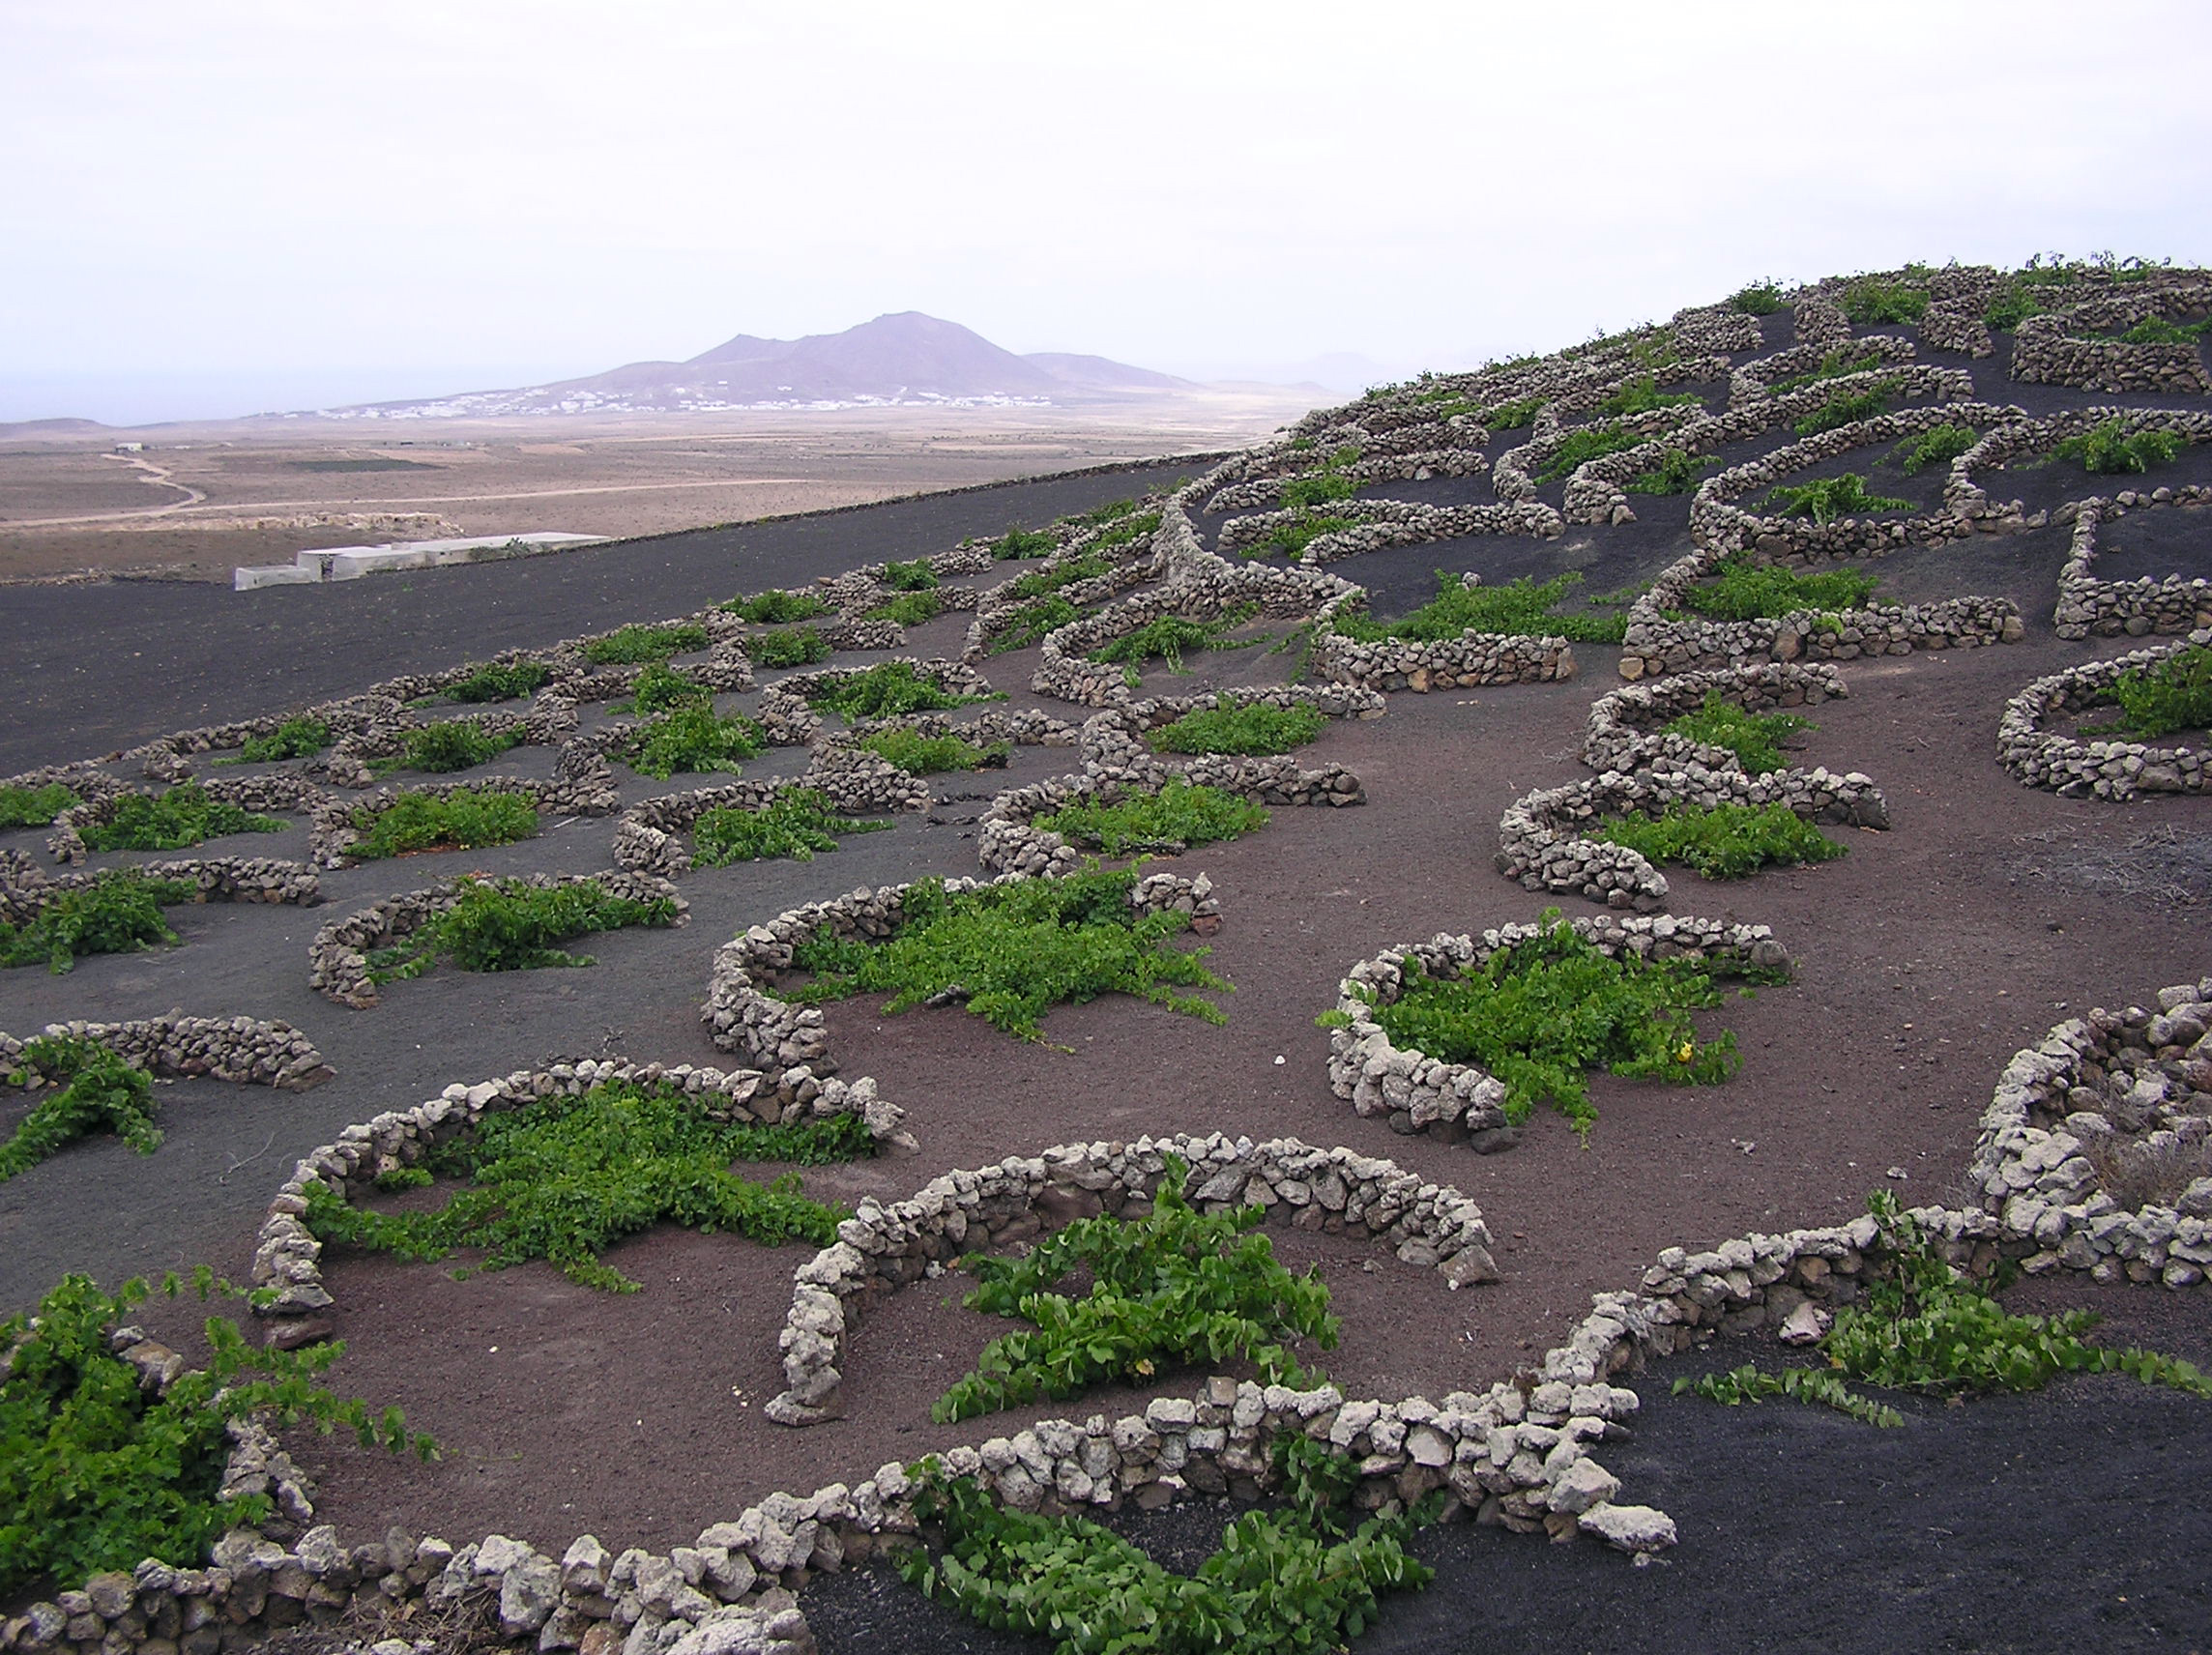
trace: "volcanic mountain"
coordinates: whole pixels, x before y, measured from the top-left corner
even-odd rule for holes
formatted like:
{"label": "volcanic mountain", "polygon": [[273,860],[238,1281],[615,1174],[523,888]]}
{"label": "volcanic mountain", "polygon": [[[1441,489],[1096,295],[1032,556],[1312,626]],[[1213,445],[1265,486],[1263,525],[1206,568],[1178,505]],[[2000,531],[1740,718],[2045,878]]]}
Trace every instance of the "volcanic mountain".
{"label": "volcanic mountain", "polygon": [[1048,353],[1017,356],[957,324],[912,311],[888,314],[838,334],[781,340],[739,334],[685,362],[637,362],[593,376],[530,388],[474,392],[412,402],[388,402],[329,411],[340,417],[475,416],[643,412],[696,412],[763,407],[1027,403],[1058,405],[1123,401],[1194,388],[1186,381],[1093,356]]}

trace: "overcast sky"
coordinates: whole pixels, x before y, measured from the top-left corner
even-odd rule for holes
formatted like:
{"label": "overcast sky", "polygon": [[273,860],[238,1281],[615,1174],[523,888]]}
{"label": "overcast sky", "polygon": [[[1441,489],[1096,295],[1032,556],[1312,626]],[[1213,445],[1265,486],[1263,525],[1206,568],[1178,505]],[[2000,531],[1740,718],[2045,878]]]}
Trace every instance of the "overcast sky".
{"label": "overcast sky", "polygon": [[522,383],[697,352],[737,332],[792,337],[911,307],[965,323],[1014,351],[1080,350],[1197,375],[1262,374],[1343,351],[1395,371],[1559,344],[1721,297],[1753,276],[1807,277],[1918,259],[2018,262],[2038,248],[2212,259],[2212,7],[2199,0],[1782,3],[1242,4],[750,4],[745,0],[0,0],[0,418],[201,416]]}

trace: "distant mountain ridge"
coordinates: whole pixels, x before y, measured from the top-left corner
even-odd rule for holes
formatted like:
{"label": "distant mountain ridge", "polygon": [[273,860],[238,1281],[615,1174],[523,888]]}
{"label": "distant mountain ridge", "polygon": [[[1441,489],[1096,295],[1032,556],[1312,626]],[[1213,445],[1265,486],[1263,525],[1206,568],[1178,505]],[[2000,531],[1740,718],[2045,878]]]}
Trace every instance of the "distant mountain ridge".
{"label": "distant mountain ridge", "polygon": [[780,340],[741,334],[683,363],[638,362],[592,376],[534,387],[324,410],[333,418],[420,418],[639,412],[713,412],[721,410],[918,405],[1070,404],[1116,402],[1196,389],[1192,382],[1093,356],[1058,353],[1016,355],[955,323],[909,311],[888,314],[837,334]]}

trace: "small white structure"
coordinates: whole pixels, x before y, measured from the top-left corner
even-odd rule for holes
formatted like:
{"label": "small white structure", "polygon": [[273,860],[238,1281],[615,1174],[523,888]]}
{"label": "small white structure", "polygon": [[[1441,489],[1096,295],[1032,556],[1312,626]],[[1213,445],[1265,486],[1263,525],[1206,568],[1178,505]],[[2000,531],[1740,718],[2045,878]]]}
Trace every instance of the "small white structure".
{"label": "small white structure", "polygon": [[299,551],[291,565],[241,566],[234,569],[234,591],[245,592],[268,587],[351,580],[375,572],[429,568],[527,556],[602,542],[608,537],[546,531],[511,536],[488,536]]}

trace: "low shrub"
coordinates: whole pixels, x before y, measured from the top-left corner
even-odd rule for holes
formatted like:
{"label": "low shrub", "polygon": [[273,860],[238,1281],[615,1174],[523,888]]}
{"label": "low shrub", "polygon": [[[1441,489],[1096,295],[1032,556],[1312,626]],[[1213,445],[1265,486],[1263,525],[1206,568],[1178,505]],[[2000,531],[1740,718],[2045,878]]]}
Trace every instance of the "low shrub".
{"label": "low shrub", "polygon": [[1853,325],[1916,324],[1922,319],[1932,300],[1926,287],[1906,282],[1892,282],[1867,276],[1848,284],[1841,301],[1842,308]]}
{"label": "low shrub", "polygon": [[1749,1363],[1731,1372],[1678,1379],[1673,1388],[1733,1406],[1778,1396],[1823,1404],[1880,1427],[1902,1426],[1902,1413],[1850,1390],[1851,1380],[1884,1389],[1952,1397],[2037,1390],[2064,1373],[2113,1373],[2212,1398],[2212,1380],[2189,1362],[2140,1349],[2114,1350],[2082,1338],[2098,1320],[2093,1311],[2078,1310],[2048,1317],[2008,1313],[1991,1291],[1962,1275],[1939,1257],[1913,1218],[1887,1191],[1876,1191],[1867,1200],[1886,1255],[1866,1273],[1864,1301],[1838,1306],[1833,1326],[1818,1347],[1828,1366],[1763,1372]]}
{"label": "low shrub", "polygon": [[2034,294],[2031,284],[2014,279],[1998,290],[1987,304],[1983,316],[1984,323],[1995,333],[2013,332],[2027,318],[2041,312],[2044,306]]}
{"label": "low shrub", "polygon": [[867,612],[867,618],[888,620],[902,626],[917,626],[935,619],[943,610],[943,600],[936,590],[918,590],[906,593]]}
{"label": "low shrub", "polygon": [[1699,404],[1702,398],[1693,393],[1669,393],[1658,391],[1655,374],[1645,373],[1625,381],[1597,405],[1596,413],[1610,420],[1635,416],[1668,407]]}
{"label": "low shrub", "polygon": [[713,691],[684,675],[658,663],[647,665],[638,677],[628,708],[633,713],[648,714],[682,708],[712,707]]}
{"label": "low shrub", "polygon": [[1882,360],[1880,353],[1871,349],[1855,356],[1839,347],[1825,353],[1818,365],[1807,372],[1773,382],[1768,388],[1770,395],[1780,396],[1826,380],[1872,370],[1880,366]]}
{"label": "low shrub", "polygon": [[1376,642],[1390,638],[1417,641],[1454,640],[1466,633],[1564,637],[1574,641],[1618,643],[1625,633],[1625,617],[1557,613],[1566,596],[1584,581],[1580,571],[1567,571],[1540,585],[1521,576],[1501,586],[1466,587],[1450,570],[1437,570],[1438,594],[1428,604],[1388,624],[1358,616],[1338,616],[1334,629],[1355,641]]}
{"label": "low shrub", "polygon": [[1036,818],[1033,825],[1041,830],[1057,832],[1071,843],[1117,857],[1161,854],[1176,855],[1197,845],[1238,837],[1267,825],[1268,811],[1223,791],[1171,777],[1157,794],[1137,795],[1111,804],[1088,796],[1057,811]]}
{"label": "low shrub", "polygon": [[867,992],[892,995],[883,1009],[891,1015],[926,1002],[955,997],[993,1027],[1027,1040],[1042,1040],[1038,1019],[1056,1003],[1085,1002],[1106,993],[1126,993],[1214,1024],[1226,1021],[1218,1007],[1177,987],[1227,990],[1232,986],[1203,966],[1208,950],[1177,951],[1165,940],[1190,929],[1191,915],[1174,911],[1139,915],[1128,905],[1137,873],[1092,869],[1062,879],[1033,879],[947,895],[940,879],[917,882],[904,893],[902,922],[892,937],[877,944],[836,939],[825,931],[795,948],[794,969],[813,973],[811,981],[777,991],[787,1000],[815,1003]]}
{"label": "low shrub", "polygon": [[1124,679],[1133,689],[1140,684],[1142,664],[1154,659],[1161,660],[1172,674],[1183,672],[1183,653],[1229,647],[1224,640],[1258,615],[1258,604],[1247,601],[1231,607],[1213,621],[1201,622],[1175,615],[1163,615],[1091,653],[1090,658],[1094,662],[1122,665]]}
{"label": "low shrub", "polygon": [[1730,299],[1730,305],[1740,313],[1758,317],[1764,317],[1778,312],[1786,305],[1783,291],[1779,284],[1772,280],[1763,280],[1746,285]]}
{"label": "low shrub", "polygon": [[479,766],[522,743],[522,731],[489,732],[474,717],[447,720],[402,733],[402,753],[372,765],[371,769],[380,775],[402,768],[432,773],[448,773]]}
{"label": "low shrub", "polygon": [[522,698],[533,694],[549,680],[551,673],[547,664],[536,661],[522,661],[507,664],[487,664],[478,668],[467,678],[445,691],[444,695],[456,702],[478,704]]}
{"label": "low shrub", "polygon": [[1004,696],[969,696],[952,693],[919,674],[909,661],[887,661],[859,672],[834,678],[812,688],[807,695],[808,704],[819,711],[835,713],[849,722],[902,716],[915,712],[946,711]]}
{"label": "low shrub", "polygon": [[809,625],[765,631],[743,639],[743,648],[750,660],[758,667],[776,669],[811,664],[829,658],[832,647],[814,626]]}
{"label": "low shrub", "polygon": [[1098,577],[1108,572],[1112,566],[1105,557],[1094,553],[1087,553],[1050,568],[1036,570],[1014,579],[1009,588],[1008,596],[1019,599],[1033,599],[1046,596],[1070,585]]}
{"label": "low shrub", "polygon": [[335,738],[326,720],[310,716],[287,718],[271,734],[246,740],[236,757],[217,762],[238,764],[275,762],[310,757],[329,746]]}
{"label": "low shrub", "polygon": [[832,605],[813,593],[782,590],[770,590],[745,597],[733,598],[721,605],[723,610],[755,624],[779,624],[813,619],[832,612]]}
{"label": "low shrub", "polygon": [[1351,529],[1356,526],[1355,520],[1308,508],[1300,516],[1276,523],[1262,539],[1247,543],[1241,550],[1246,559],[1257,559],[1280,550],[1293,558],[1300,557],[1311,542],[1322,536]]}
{"label": "low shrub", "polygon": [[1183,754],[1271,755],[1287,753],[1318,739],[1326,720],[1311,706],[1277,707],[1260,703],[1193,710],[1150,734],[1150,740],[1155,748]]}
{"label": "low shrub", "polygon": [[1780,618],[1809,610],[1841,611],[1861,608],[1879,585],[1876,577],[1856,568],[1842,567],[1802,574],[1782,566],[1756,563],[1749,553],[1734,553],[1720,562],[1711,579],[1692,585],[1681,596],[1685,609],[1710,619],[1731,622]]}
{"label": "low shrub", "polygon": [[889,821],[851,819],[833,813],[827,796],[814,789],[793,789],[779,794],[762,809],[714,808],[704,813],[693,826],[693,861],[703,867],[719,867],[742,861],[769,859],[810,860],[815,853],[837,851],[839,835],[886,830],[893,825]]}
{"label": "low shrub", "polygon": [[1040,530],[1033,531],[1011,526],[1004,534],[989,544],[994,559],[1001,561],[1020,560],[1048,555],[1058,547],[1059,539],[1052,532]]}
{"label": "low shrub", "polygon": [[1766,865],[1798,865],[1833,859],[1846,854],[1847,847],[1822,835],[1816,827],[1780,802],[1760,806],[1724,802],[1710,808],[1685,803],[1671,804],[1658,819],[1639,816],[1599,824],[1588,836],[1633,849],[1651,862],[1687,866],[1708,879],[1740,879]]}
{"label": "low shrub", "polygon": [[81,802],[80,798],[72,790],[58,782],[33,789],[17,786],[0,787],[0,829],[45,827],[64,811]]}
{"label": "low shrub", "polygon": [[2162,317],[2148,316],[2139,321],[2119,335],[2121,342],[2133,345],[2167,344],[2194,346],[2201,340],[2212,321],[2185,325],[2173,323]]}
{"label": "low shrub", "polygon": [[1162,513],[1154,511],[1121,517],[1090,542],[1092,549],[1103,550],[1131,544],[1156,532],[1162,520]]}
{"label": "low shrub", "polygon": [[458,790],[445,797],[407,792],[381,808],[357,806],[350,823],[362,834],[346,854],[358,859],[376,859],[428,850],[476,849],[531,838],[538,833],[538,814],[529,797],[514,793],[486,788]]}
{"label": "low shrub", "polygon": [[757,757],[765,747],[765,738],[759,726],[743,716],[720,717],[709,708],[684,708],[653,718],[628,735],[615,753],[637,773],[664,780],[678,773],[737,772],[742,761]]}
{"label": "low shrub", "polygon": [[160,944],[178,941],[161,916],[160,908],[197,899],[197,884],[188,880],[154,880],[134,869],[112,869],[88,885],[64,890],[21,923],[0,919],[0,968],[45,964],[56,975],[72,971],[76,956],[136,951]]}
{"label": "low shrub", "polygon": [[1331,468],[1286,479],[1282,486],[1281,503],[1286,508],[1312,508],[1351,498],[1356,491],[1356,485],[1352,479]]}
{"label": "low shrub", "polygon": [[933,590],[939,586],[939,577],[926,559],[909,562],[887,562],[882,579],[883,585],[895,592],[915,593]]}
{"label": "low shrub", "polygon": [[212,838],[240,832],[280,832],[287,825],[278,818],[251,813],[234,805],[213,800],[197,783],[187,783],[159,794],[131,794],[123,797],[106,822],[82,828],[79,834],[88,848],[97,851],[165,851],[189,847]]}
{"label": "low shrub", "polygon": [[[1435,1573],[1408,1551],[1414,1530],[1438,1518],[1442,1496],[1432,1493],[1408,1512],[1393,1505],[1346,1533],[1346,1503],[1356,1478],[1325,1447],[1300,1436],[1279,1438],[1275,1457],[1295,1494],[1290,1510],[1247,1512],[1229,1524],[1220,1545],[1190,1577],[1172,1572],[1116,1532],[1082,1517],[1032,1515],[998,1504],[973,1477],[945,1478],[934,1456],[917,1466],[917,1509],[927,1533],[942,1537],[942,1551],[917,1545],[898,1553],[901,1576],[928,1597],[945,1600],[989,1628],[1053,1638],[1054,1655],[1106,1655],[1146,1650],[1212,1655],[1317,1655],[1343,1649],[1377,1620],[1379,1592],[1425,1587]],[[1325,1507],[1306,1493],[1326,1488]]]}
{"label": "low shrub", "polygon": [[444,960],[464,971],[484,973],[593,965],[591,956],[569,954],[558,945],[582,936],[637,925],[665,926],[675,922],[676,905],[668,898],[639,900],[614,895],[594,880],[546,889],[518,880],[492,880],[471,877],[463,881],[456,905],[427,919],[400,944],[369,953],[370,978],[379,983],[417,977]]}
{"label": "low shrub", "polygon": [[2175,432],[2152,428],[2128,433],[2119,418],[2106,421],[2086,432],[2061,441],[2051,450],[2052,458],[2081,464],[2088,473],[2103,475],[2139,475],[2175,460],[2186,444]]}
{"label": "low shrub", "polygon": [[1769,491],[1762,504],[1785,516],[1808,517],[1822,526],[1846,516],[1862,513],[1911,509],[1913,501],[1876,495],[1867,490],[1864,478],[1855,473],[1847,473],[1799,485],[1778,485]]}
{"label": "low shrub", "polygon": [[1700,709],[1677,717],[1664,726],[1664,732],[1732,752],[1747,774],[1760,775],[1784,768],[1786,759],[1781,743],[1798,733],[1819,728],[1810,719],[1785,712],[1755,713],[1724,698],[1719,690],[1707,690]]}
{"label": "low shrub", "polygon": [[2147,667],[2124,672],[2102,696],[2117,705],[2117,714],[2104,723],[2080,725],[2079,733],[2084,736],[2115,736],[2138,740],[2153,740],[2186,730],[2212,729],[2212,647],[2191,644]]}
{"label": "low shrub", "polygon": [[1075,515],[1072,520],[1088,526],[1102,526],[1127,517],[1137,512],[1138,501],[1132,497],[1106,503],[1087,512]]}
{"label": "low shrub", "polygon": [[[203,1328],[210,1350],[204,1367],[182,1374],[158,1395],[142,1384],[139,1371],[112,1350],[110,1336],[150,1294],[146,1282],[134,1277],[110,1297],[87,1275],[72,1274],[43,1296],[35,1314],[0,1319],[0,1348],[13,1353],[0,1375],[0,1599],[18,1600],[46,1582],[80,1582],[98,1572],[131,1572],[149,1556],[181,1569],[201,1568],[214,1542],[227,1529],[263,1523],[273,1510],[267,1494],[222,1497],[232,1425],[259,1416],[275,1427],[353,1428],[363,1443],[435,1457],[435,1443],[408,1433],[396,1408],[375,1414],[360,1400],[340,1400],[314,1379],[344,1349],[328,1343],[294,1352],[254,1349],[228,1318],[211,1317]],[[194,1277],[203,1296],[218,1285],[204,1266]]]}
{"label": "low shrub", "polygon": [[[1169,1153],[1148,1214],[1131,1220],[1106,1214],[1073,1221],[1017,1260],[970,1255],[960,1263],[980,1284],[964,1301],[969,1309],[1031,1322],[1034,1330],[1006,1334],[985,1346],[974,1371],[953,1383],[931,1408],[934,1421],[955,1422],[1044,1398],[1063,1401],[1100,1383],[1149,1384],[1165,1372],[1197,1363],[1253,1362],[1263,1383],[1306,1383],[1287,1347],[1302,1337],[1333,1350],[1340,1330],[1318,1267],[1295,1277],[1274,1258],[1268,1237],[1256,1233],[1267,1211],[1257,1205],[1219,1214],[1200,1214],[1186,1200],[1187,1163]],[[1058,1290],[1078,1270],[1089,1278],[1088,1294],[1073,1299]]]}
{"label": "low shrub", "polygon": [[1796,421],[1793,427],[1795,435],[1802,440],[1888,413],[1889,398],[1897,392],[1902,381],[1890,376],[1862,391],[1850,392],[1839,392],[1831,393],[1819,409]]}
{"label": "low shrub", "polygon": [[1557,1107],[1586,1143],[1597,1117],[1584,1080],[1585,1070],[1602,1066],[1616,1075],[1689,1085],[1720,1085],[1735,1073],[1741,1062],[1731,1031],[1702,1043],[1684,1012],[1722,1003],[1716,978],[1724,974],[1772,981],[1776,974],[1679,957],[1657,961],[1609,957],[1578,935],[1557,910],[1547,910],[1538,934],[1449,978],[1427,977],[1410,956],[1400,999],[1374,1008],[1376,1019],[1394,1044],[1449,1063],[1477,1063],[1503,1084],[1505,1118],[1516,1124],[1527,1119],[1538,1101]]}
{"label": "low shrub", "polygon": [[1902,442],[1891,451],[1890,460],[1906,476],[1914,476],[1933,466],[1946,466],[1971,449],[1980,438],[1971,426],[1945,422]]}
{"label": "low shrub", "polygon": [[917,775],[972,770],[981,768],[1004,768],[1010,753],[1010,743],[1004,740],[983,743],[972,742],[954,735],[929,736],[911,730],[889,730],[863,739],[859,744],[907,773]]}
{"label": "low shrub", "polygon": [[848,1211],[804,1198],[796,1174],[762,1184],[737,1177],[728,1169],[735,1160],[771,1160],[820,1164],[864,1154],[872,1145],[864,1123],[850,1116],[787,1127],[717,1122],[699,1114],[699,1100],[679,1092],[610,1082],[575,1097],[555,1094],[509,1113],[483,1117],[473,1131],[434,1147],[422,1167],[394,1182],[421,1185],[438,1176],[469,1180],[435,1210],[387,1214],[354,1206],[320,1179],[307,1185],[306,1222],[319,1239],[428,1263],[468,1247],[484,1253],[475,1269],[495,1270],[541,1258],[581,1285],[614,1292],[634,1292],[639,1285],[601,1261],[614,1242],[666,1221],[705,1234],[732,1233],[771,1247],[796,1238],[827,1247]]}
{"label": "low shrub", "polygon": [[710,639],[704,626],[691,624],[657,625],[632,624],[584,646],[584,658],[597,665],[636,665],[666,660],[674,655],[705,649]]}
{"label": "low shrub", "polygon": [[1703,473],[1721,464],[1717,456],[1694,454],[1684,450],[1669,448],[1656,467],[1635,475],[1623,485],[1626,493],[1647,495],[1678,495],[1692,492],[1702,479]]}
{"label": "low shrub", "polygon": [[48,1034],[27,1041],[16,1060],[23,1067],[6,1077],[9,1085],[21,1086],[36,1074],[58,1088],[34,1106],[6,1143],[0,1145],[0,1183],[30,1169],[74,1140],[102,1131],[111,1132],[139,1154],[152,1154],[163,1136],[155,1125],[152,1076],[102,1044],[79,1037]]}
{"label": "low shrub", "polygon": [[1625,431],[1617,423],[1610,422],[1580,426],[1567,431],[1551,456],[1534,476],[1537,482],[1550,482],[1564,479],[1584,463],[1639,446],[1644,440]]}
{"label": "low shrub", "polygon": [[1065,597],[1055,595],[1038,599],[1023,605],[1010,613],[1003,628],[993,636],[988,653],[995,655],[1039,644],[1048,633],[1078,619],[1079,612],[1073,603]]}
{"label": "low shrub", "polygon": [[1493,433],[1531,427],[1538,414],[1550,399],[1542,394],[1531,394],[1517,399],[1489,406],[1478,414],[1477,422]]}

